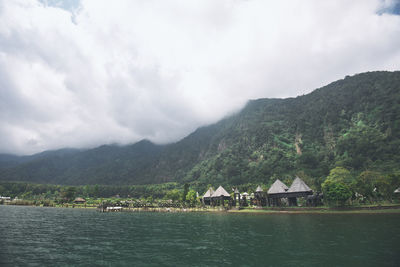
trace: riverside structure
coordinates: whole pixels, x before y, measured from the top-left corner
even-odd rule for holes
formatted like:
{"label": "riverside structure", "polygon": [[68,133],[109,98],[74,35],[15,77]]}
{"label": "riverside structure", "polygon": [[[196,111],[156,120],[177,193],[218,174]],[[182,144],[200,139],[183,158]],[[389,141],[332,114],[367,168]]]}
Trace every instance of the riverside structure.
{"label": "riverside structure", "polygon": [[[296,177],[290,187],[287,187],[283,182],[278,179],[273,183],[266,193],[259,185],[254,193],[254,197],[249,200],[258,206],[281,206],[285,204],[292,206],[298,206],[297,198],[302,197],[307,200],[309,197],[313,198],[313,191],[303,180],[298,177]],[[211,186],[203,196],[202,201],[204,205],[209,205],[213,206],[220,205],[224,205],[224,200],[229,200],[229,204],[235,206],[239,203],[239,207],[243,205],[244,201],[241,201],[241,197],[243,200],[247,199],[244,195],[244,193],[241,195],[237,188],[233,189],[234,198],[233,199],[222,186],[219,186],[215,193]]]}

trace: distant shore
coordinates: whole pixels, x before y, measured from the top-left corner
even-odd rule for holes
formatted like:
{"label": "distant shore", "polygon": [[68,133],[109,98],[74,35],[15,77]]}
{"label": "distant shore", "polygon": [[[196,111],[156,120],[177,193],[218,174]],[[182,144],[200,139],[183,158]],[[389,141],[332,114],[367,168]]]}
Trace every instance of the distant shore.
{"label": "distant shore", "polygon": [[[127,208],[123,207],[117,211],[104,211],[109,212],[166,212],[177,213],[194,212],[217,213],[248,214],[392,214],[400,214],[400,204],[395,204],[393,205],[355,206],[337,207],[274,207],[256,208],[238,208],[226,209],[222,207],[217,207],[213,208],[209,207],[185,208],[146,207],[135,208],[131,207]],[[82,205],[69,205],[45,206],[12,204],[11,203],[2,205],[19,206],[46,207],[53,208],[67,208],[69,209],[74,208],[76,209],[99,210],[96,206]]]}

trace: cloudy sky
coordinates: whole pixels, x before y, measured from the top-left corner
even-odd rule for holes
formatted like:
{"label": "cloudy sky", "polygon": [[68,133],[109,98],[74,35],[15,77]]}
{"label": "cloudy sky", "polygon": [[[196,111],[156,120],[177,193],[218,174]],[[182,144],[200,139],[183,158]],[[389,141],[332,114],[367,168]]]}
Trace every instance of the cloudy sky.
{"label": "cloudy sky", "polygon": [[110,143],[129,144],[145,138],[157,143],[175,142],[200,126],[212,123],[240,109],[248,99],[279,97],[292,97],[307,93],[332,81],[360,72],[378,70],[398,70],[400,65],[400,1],[366,0],[304,1],[226,0],[176,1],[169,0],[115,1],[0,0],[0,153],[28,154],[65,147],[91,147]]}

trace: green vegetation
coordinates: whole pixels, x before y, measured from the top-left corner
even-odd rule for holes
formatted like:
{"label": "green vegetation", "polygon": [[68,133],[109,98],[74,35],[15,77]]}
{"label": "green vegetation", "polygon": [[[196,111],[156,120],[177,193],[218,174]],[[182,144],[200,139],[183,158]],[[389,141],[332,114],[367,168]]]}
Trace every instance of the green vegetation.
{"label": "green vegetation", "polygon": [[[342,205],[350,202],[364,204],[393,200],[393,192],[400,184],[400,72],[371,72],[356,75],[334,82],[307,95],[285,99],[260,99],[248,102],[243,110],[212,125],[201,128],[177,143],[161,146],[145,141],[122,147],[110,145],[88,150],[59,150],[26,157],[0,155],[0,180],[4,181],[0,190],[10,194],[37,195],[34,183],[68,185],[76,185],[75,194],[81,196],[106,197],[118,194],[131,197],[161,199],[166,197],[175,201],[193,201],[193,190],[203,194],[209,184],[215,187],[221,184],[227,189],[238,186],[240,191],[253,191],[258,183],[266,189],[278,178],[289,185],[296,174],[316,191],[324,191],[330,205]],[[51,189],[39,194],[59,194],[68,200],[70,192],[57,185],[36,185]],[[16,181],[26,182],[27,189],[11,190],[6,181],[20,188]]]}
{"label": "green vegetation", "polygon": [[341,205],[343,206],[348,199],[352,196],[352,193],[349,187],[344,183],[339,181],[328,180],[323,183],[324,200],[326,200],[329,204],[334,203],[334,205]]}
{"label": "green vegetation", "polygon": [[151,197],[155,199],[161,199],[172,192],[177,192],[177,200],[182,198],[182,194],[181,185],[175,183],[171,183],[148,185],[122,186],[93,185],[77,186],[67,186],[47,184],[36,184],[21,182],[0,182],[0,195],[28,199],[42,198],[43,199],[64,199],[68,202],[78,196],[86,198],[105,198],[118,197],[144,199]]}

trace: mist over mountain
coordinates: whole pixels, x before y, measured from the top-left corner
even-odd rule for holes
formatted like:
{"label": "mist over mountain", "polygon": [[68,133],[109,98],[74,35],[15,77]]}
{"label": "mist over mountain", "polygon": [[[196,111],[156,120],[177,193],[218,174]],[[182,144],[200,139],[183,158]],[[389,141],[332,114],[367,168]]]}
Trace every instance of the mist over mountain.
{"label": "mist over mountain", "polygon": [[375,170],[385,173],[398,171],[400,158],[400,71],[394,72],[370,72],[347,77],[315,90],[309,94],[287,99],[262,99],[252,100],[239,112],[211,125],[200,128],[178,142],[166,145],[157,145],[145,140],[128,146],[106,145],[91,149],[65,149],[45,152],[29,156],[0,155],[0,180],[73,185],[96,184],[114,185],[163,183],[172,181],[202,184],[214,183],[229,184],[241,184],[249,182],[268,183],[271,179],[290,177],[297,175],[315,180],[326,176],[333,167],[342,166],[356,173],[366,170]]}
{"label": "mist over mountain", "polygon": [[28,155],[48,150],[56,150],[67,147],[94,148],[104,144],[130,145],[144,139],[157,144],[167,144],[180,140],[201,126],[215,123],[228,115],[241,110],[249,99],[291,97],[308,93],[346,75],[379,70],[398,71],[400,60],[400,14],[398,0],[388,0],[324,1],[252,1],[244,0],[226,1],[200,0],[187,2],[168,0],[160,2],[123,0],[115,4],[105,0],[90,1],[80,0],[0,0],[0,144],[0,153]]}

